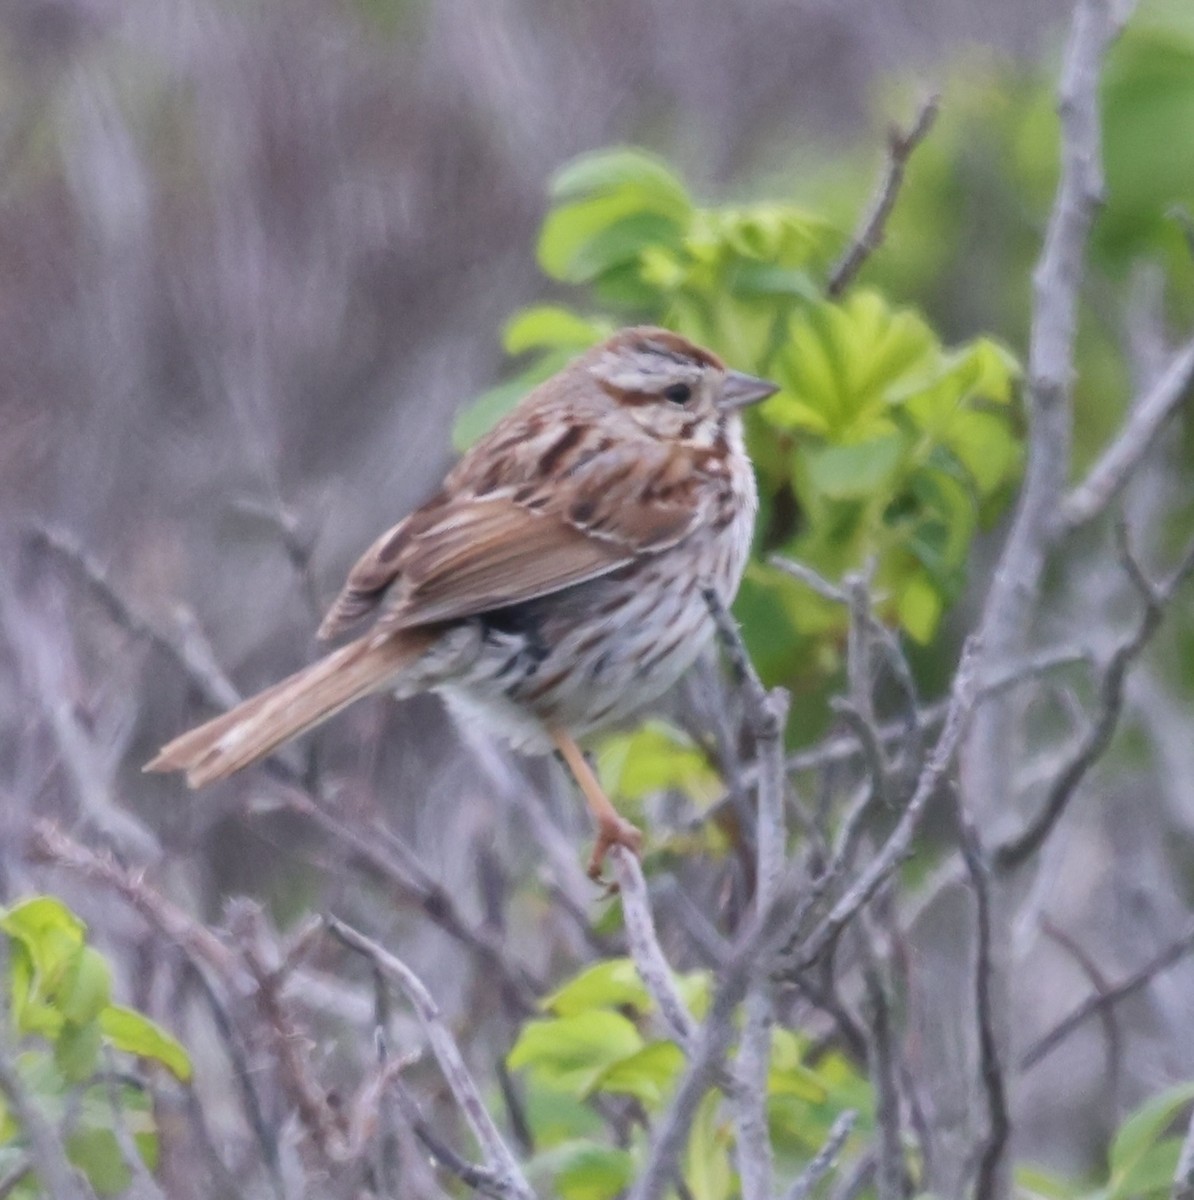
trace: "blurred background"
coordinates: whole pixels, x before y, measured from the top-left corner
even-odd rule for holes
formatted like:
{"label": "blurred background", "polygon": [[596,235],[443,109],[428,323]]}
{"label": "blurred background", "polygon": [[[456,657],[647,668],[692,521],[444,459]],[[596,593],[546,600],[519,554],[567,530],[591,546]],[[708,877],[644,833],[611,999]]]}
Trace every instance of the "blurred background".
{"label": "blurred background", "polygon": [[[1067,13],[1052,0],[606,0],[4,0],[0,5],[0,865],[0,901],[52,886],[94,925],[136,1002],[165,1019],[173,1005],[142,930],[69,879],[40,872],[19,853],[32,821],[46,815],[154,873],[166,893],[202,920],[218,922],[231,895],[259,898],[280,926],[330,906],[386,932],[454,1015],[469,1014],[482,1060],[501,1057],[519,1012],[487,985],[486,963],[426,914],[444,893],[471,928],[500,932],[544,985],[571,969],[602,939],[579,863],[588,832],[578,805],[547,763],[523,763],[453,728],[435,700],[359,704],[290,760],[304,779],[317,767],[341,830],[294,812],[286,774],[259,772],[194,797],[174,778],[141,777],[138,767],[163,740],[211,712],[230,681],[247,694],[310,660],[318,616],[360,550],[431,491],[453,456],[452,424],[471,399],[509,373],[499,330],[516,306],[569,294],[539,273],[534,252],[551,174],[580,151],[629,142],[661,153],[707,202],[766,196],[811,205],[848,231],[878,178],[889,122],[907,122],[926,93],[941,93],[941,121],[916,158],[885,247],[866,270],[896,301],[920,307],[947,343],[985,332],[1023,355],[1032,266],[1057,172],[1051,95]],[[1176,203],[1194,200],[1194,18],[1187,3],[1148,3],[1110,61],[1105,90],[1109,199],[1097,227],[1081,337],[1078,460],[1087,463],[1194,313],[1194,269]],[[1188,664],[1194,621],[1188,599],[1134,684],[1129,733],[1058,852],[1051,912],[1113,979],[1168,942],[1188,917],[1194,856],[1194,771]],[[1075,1173],[1090,1170],[1127,1106],[1194,1071],[1194,967],[1182,963],[1123,1009],[1129,1045],[1107,1090],[1097,1022],[1043,1064],[1017,1098],[1023,1155]],[[1162,544],[1176,544],[1191,506],[1186,425],[1167,429],[1163,456],[1131,504]],[[1122,628],[1122,593],[1101,575],[1093,547],[1079,546],[1052,599],[1055,628],[1081,620],[1094,639]],[[1082,966],[1054,955],[1025,988],[1023,1021],[1040,1032],[1087,990]],[[367,855],[370,823],[383,822],[416,857],[388,873]],[[976,543],[970,590],[946,628],[968,627],[999,528]],[[916,658],[928,695],[954,657],[950,637]],[[716,908],[717,881],[699,879],[696,896]],[[949,928],[932,933],[946,958]]]}

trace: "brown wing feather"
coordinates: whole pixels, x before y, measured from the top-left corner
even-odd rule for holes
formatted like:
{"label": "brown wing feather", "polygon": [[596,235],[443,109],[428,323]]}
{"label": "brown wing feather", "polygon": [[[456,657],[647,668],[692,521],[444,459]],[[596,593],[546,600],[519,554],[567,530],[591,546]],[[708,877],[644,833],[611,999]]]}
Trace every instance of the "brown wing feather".
{"label": "brown wing feather", "polygon": [[692,487],[699,486],[697,462],[678,447],[648,439],[613,438],[602,434],[600,421],[563,426],[539,418],[533,408],[516,422],[502,424],[453,470],[440,494],[377,540],[356,565],[320,629],[320,637],[331,637],[384,605],[378,628],[409,628],[431,622],[459,618],[533,599],[616,570],[639,556],[673,546],[706,517],[704,505],[693,503]]}

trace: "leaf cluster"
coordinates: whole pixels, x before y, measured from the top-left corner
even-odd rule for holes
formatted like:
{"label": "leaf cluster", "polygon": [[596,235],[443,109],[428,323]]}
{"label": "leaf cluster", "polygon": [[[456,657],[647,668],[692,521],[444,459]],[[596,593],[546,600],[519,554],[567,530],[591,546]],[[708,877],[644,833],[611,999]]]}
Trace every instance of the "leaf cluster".
{"label": "leaf cluster", "polygon": [[[568,1200],[613,1200],[638,1174],[646,1151],[651,1123],[667,1109],[686,1058],[675,1040],[661,1034],[658,1013],[631,960],[617,957],[584,969],[542,1002],[544,1016],[525,1025],[507,1060],[510,1067],[523,1073],[528,1093],[528,1112],[539,1153],[531,1165],[532,1173],[547,1184],[544,1192]],[[810,1061],[808,1040],[789,1030],[777,1029],[768,1082],[768,1114],[773,1146],[781,1168],[794,1172],[817,1151],[838,1113],[849,1107],[863,1114],[848,1154],[861,1143],[870,1127],[870,1086],[851,1064],[833,1052]],[[682,1168],[686,1186],[695,1200],[727,1200],[737,1194],[730,1115],[723,1094],[714,1088],[705,1096],[692,1130]],[[677,978],[677,989],[694,1016],[703,1019],[709,1000],[711,977],[703,970]],[[613,1141],[601,1126],[612,1105],[626,1118],[623,1136]]]}
{"label": "leaf cluster", "polygon": [[[69,1158],[86,1176],[98,1195],[117,1194],[129,1184],[131,1175],[117,1143],[113,1122],[120,1118],[129,1130],[145,1162],[152,1167],[157,1156],[156,1126],[149,1097],[132,1074],[106,1079],[105,1050],[161,1065],[183,1082],[191,1077],[190,1057],[176,1039],[140,1012],[112,1002],[112,974],[104,956],[87,942],[85,924],[57,897],[37,896],[0,911],[0,930],[5,936],[10,1032],[22,1048],[13,1065],[31,1098],[54,1125],[66,1125],[65,1146]],[[10,1110],[0,1098],[0,1174],[21,1159],[26,1135]],[[17,1197],[38,1195],[35,1181],[30,1175],[11,1194]]]}

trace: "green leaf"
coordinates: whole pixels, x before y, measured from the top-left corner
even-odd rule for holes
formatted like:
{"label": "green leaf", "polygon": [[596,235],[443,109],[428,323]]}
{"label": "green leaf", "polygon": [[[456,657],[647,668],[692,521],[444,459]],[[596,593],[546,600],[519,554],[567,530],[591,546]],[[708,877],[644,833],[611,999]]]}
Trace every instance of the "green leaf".
{"label": "green leaf", "polygon": [[727,1200],[733,1193],[733,1172],[729,1156],[729,1136],[726,1122],[720,1118],[721,1096],[717,1091],[710,1091],[701,1102],[692,1125],[685,1157],[684,1179],[694,1200]]}
{"label": "green leaf", "polygon": [[506,1060],[512,1069],[529,1068],[546,1084],[566,1091],[583,1094],[588,1092],[597,1078],[611,1065],[638,1052],[644,1042],[632,1023],[618,1013],[597,1010],[580,1013],[574,1016],[530,1022],[524,1028]]}
{"label": "green leaf", "polygon": [[636,800],[663,791],[674,789],[683,791],[695,800],[708,802],[719,796],[723,789],[719,776],[710,764],[707,756],[688,735],[660,720],[651,720],[632,733],[611,735],[602,740],[598,756],[599,775],[607,790],[628,800]]}
{"label": "green leaf", "polygon": [[62,989],[60,1006],[62,1014],[67,1021],[79,1025],[84,1025],[93,1021],[109,1003],[111,991],[111,975],[107,962],[100,953],[91,947],[85,945],[74,957]]}
{"label": "green leaf", "polygon": [[101,1035],[99,1025],[93,1021],[83,1025],[66,1024],[55,1042],[54,1051],[55,1062],[68,1082],[80,1082],[91,1077],[97,1070],[101,1045]]}
{"label": "green leaf", "polygon": [[578,156],[559,170],[550,184],[551,199],[558,204],[594,194],[615,191],[635,196],[640,204],[670,215],[677,220],[685,220],[691,209],[691,201],[682,183],[663,160],[639,149],[624,147],[603,150]]}
{"label": "green leaf", "polygon": [[67,1155],[70,1161],[85,1174],[93,1189],[101,1196],[120,1194],[131,1184],[132,1175],[113,1132],[106,1128],[85,1128],[73,1133],[66,1143]]}
{"label": "green leaf", "polygon": [[942,614],[943,604],[941,596],[928,580],[921,576],[915,576],[908,581],[899,598],[897,611],[900,624],[915,641],[923,645],[931,641]]}
{"label": "green leaf", "polygon": [[639,211],[625,196],[611,196],[576,204],[550,214],[543,226],[538,249],[540,263],[546,273],[565,282],[586,283],[615,268],[634,263],[647,247],[679,245],[681,230],[672,219],[659,213]]}
{"label": "green leaf", "polygon": [[190,1058],[183,1046],[171,1035],[151,1020],[135,1010],[116,1005],[110,1005],[100,1014],[99,1021],[102,1034],[116,1049],[160,1062],[181,1081],[188,1081],[192,1072]]}
{"label": "green leaf", "polygon": [[685,1061],[684,1053],[673,1041],[659,1041],[645,1046],[638,1052],[612,1065],[594,1081],[593,1089],[635,1096],[651,1110],[658,1109],[670,1093]]}
{"label": "green leaf", "polygon": [[641,981],[633,961],[628,958],[615,958],[601,961],[582,971],[542,1001],[543,1007],[562,1017],[571,1016],[590,1010],[629,1007],[644,1013],[650,1009],[652,1002],[649,994]]}
{"label": "green leaf", "polygon": [[905,441],[899,434],[891,434],[859,443],[812,448],[805,452],[809,480],[814,488],[828,498],[840,500],[863,499],[881,490],[891,481],[900,467],[905,451]]}
{"label": "green leaf", "polygon": [[1194,1099],[1194,1080],[1168,1089],[1153,1097],[1134,1112],[1122,1125],[1111,1146],[1109,1153],[1111,1196],[1116,1200],[1131,1194],[1128,1186],[1133,1173],[1142,1163],[1149,1152],[1179,1115]]}
{"label": "green leaf", "polygon": [[539,305],[520,310],[507,323],[502,335],[503,347],[509,355],[518,355],[531,349],[564,348],[573,351],[580,351],[598,342],[612,331],[611,323],[591,321],[561,306]]}
{"label": "green leaf", "polygon": [[634,1159],[628,1151],[586,1139],[579,1139],[563,1143],[535,1157],[529,1166],[533,1177],[546,1176],[551,1180],[554,1194],[565,1200],[610,1200],[622,1193],[633,1179]]}
{"label": "green leaf", "polygon": [[927,374],[940,350],[936,336],[920,316],[910,310],[893,310],[878,293],[861,289],[841,304],[826,302],[800,310],[793,321],[788,341],[777,362],[776,375],[784,390],[769,402],[768,415],[791,428],[807,427],[840,439],[848,434],[859,440],[887,430],[886,406],[897,397],[908,380]]}
{"label": "green leaf", "polygon": [[85,941],[85,925],[60,901],[53,897],[42,896],[19,903],[0,916],[0,928],[22,944],[28,951],[41,989],[52,990],[59,986]]}

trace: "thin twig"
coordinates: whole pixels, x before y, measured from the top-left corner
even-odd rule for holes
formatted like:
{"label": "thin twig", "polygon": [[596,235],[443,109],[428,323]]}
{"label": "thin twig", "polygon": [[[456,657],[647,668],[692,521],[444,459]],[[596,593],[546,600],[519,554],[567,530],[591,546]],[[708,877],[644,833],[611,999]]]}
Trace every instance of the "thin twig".
{"label": "thin twig", "polygon": [[975,661],[980,652],[977,641],[971,639],[965,644],[955,675],[948,709],[942,730],[919,775],[912,797],[880,850],[837,901],[829,913],[803,941],[796,954],[797,970],[820,956],[909,853],[913,837],[937,787],[951,766],[972,713],[976,696],[974,673]]}
{"label": "thin twig", "polygon": [[[781,690],[766,691],[752,665],[738,629],[713,589],[706,589],[705,599],[727,652],[741,682],[747,730],[751,733],[757,765],[757,787],[755,913],[761,917],[773,904],[784,868],[786,840],[782,735],[788,711],[788,695]],[[748,991],[745,1003],[745,1021],[734,1073],[738,1086],[733,1097],[736,1121],[736,1148],[743,1200],[772,1200],[774,1165],[767,1119],[767,1084],[770,1062],[773,1015],[769,979],[763,973]]]}
{"label": "thin twig", "polygon": [[838,1155],[848,1139],[856,1123],[858,1113],[854,1110],[845,1110],[837,1116],[822,1146],[784,1194],[783,1200],[808,1200],[822,1179],[832,1170]]}
{"label": "thin twig", "polygon": [[1056,775],[1039,813],[1023,831],[1004,842],[995,850],[994,863],[1000,870],[1009,871],[1021,865],[1040,848],[1060,819],[1082,780],[1107,749],[1116,730],[1123,705],[1125,680],[1128,672],[1159,627],[1176,591],[1194,571],[1194,543],[1188,548],[1177,568],[1166,581],[1156,585],[1146,577],[1127,543],[1125,534],[1120,546],[1121,562],[1145,604],[1136,629],[1113,653],[1100,683],[1099,709],[1085,736]]}
{"label": "thin twig", "polygon": [[863,964],[862,970],[866,997],[866,1024],[867,1066],[874,1092],[878,1135],[875,1182],[877,1200],[902,1200],[905,1193],[905,1174],[903,1154],[903,1140],[891,1006],[880,969],[871,929],[864,910],[859,925]]}
{"label": "thin twig", "polygon": [[939,96],[931,95],[923,102],[911,127],[905,132],[894,126],[889,132],[886,164],[882,179],[865,216],[844,253],[832,270],[826,286],[826,294],[833,300],[841,296],[869,257],[883,242],[886,226],[902,186],[908,162],[912,154],[931,129],[939,110]]}
{"label": "thin twig", "polygon": [[1078,1005],[1025,1051],[1019,1062],[1019,1069],[1022,1074],[1035,1066],[1088,1020],[1146,987],[1158,976],[1194,951],[1194,923],[1180,937],[1165,947],[1138,969],[1118,983],[1096,992]]}
{"label": "thin twig", "polygon": [[[1043,934],[1063,949],[1074,961],[1092,985],[1096,996],[1105,996],[1111,989],[1111,985],[1090,954],[1086,952],[1076,939],[1045,915],[1040,922]],[[1121,1071],[1122,1037],[1114,1005],[1104,1004],[1098,1012],[1103,1026],[1108,1064],[1106,1091],[1110,1099],[1111,1110],[1116,1112],[1116,1099]]]}
{"label": "thin twig", "polygon": [[520,1200],[534,1200],[534,1195],[521,1169],[485,1106],[478,1089],[464,1062],[458,1046],[443,1020],[440,1010],[422,982],[408,966],[377,943],[333,916],[324,918],[331,933],[349,948],[363,955],[390,980],[398,985],[416,1011],[436,1059],[458,1105],[482,1149],[488,1170],[492,1172],[504,1190],[502,1195]]}
{"label": "thin twig", "polygon": [[129,1130],[119,1092],[120,1083],[111,1048],[105,1047],[107,1069],[104,1075],[108,1101],[112,1117],[112,1131],[121,1156],[131,1175],[131,1181],[125,1193],[129,1200],[165,1200],[164,1194],[150,1173]]}
{"label": "thin twig", "polygon": [[1122,428],[1081,482],[1062,501],[1054,536],[1076,529],[1102,514],[1120,493],[1150,449],[1170,417],[1187,397],[1194,377],[1194,339],[1190,339],[1183,348],[1174,354],[1165,370],[1145,395],[1134,404]]}
{"label": "thin twig", "polygon": [[769,910],[764,915],[753,911],[738,936],[731,956],[718,974],[718,985],[686,1066],[668,1108],[656,1124],[646,1161],[626,1200],[659,1200],[674,1183],[677,1159],[686,1143],[699,1105],[721,1072],[726,1054],[735,1035],[734,1013],[749,989],[752,975],[772,960],[778,950],[791,935],[793,914],[799,912],[793,885],[786,879]]}
{"label": "thin twig", "polygon": [[187,626],[176,635],[162,628],[123,596],[112,583],[106,571],[72,534],[46,526],[34,526],[27,531],[27,541],[32,547],[52,553],[78,576],[101,602],[113,622],[133,636],[147,641],[175,663],[210,705],[219,709],[229,708],[239,702],[241,694],[219,667],[205,642],[196,636],[193,627]]}
{"label": "thin twig", "polygon": [[71,838],[51,821],[41,821],[35,826],[31,840],[31,854],[55,866],[67,869],[113,890],[172,943],[177,945],[193,960],[208,966],[242,993],[248,984],[248,976],[235,954],[212,932],[148,884],[143,872],[126,870],[107,852],[97,853]]}
{"label": "thin twig", "polygon": [[646,881],[637,857],[623,847],[614,847],[610,853],[619,890],[630,953],[642,980],[674,1038],[687,1053],[691,1051],[697,1024],[680,994],[672,971],[662,951],[651,914]]}
{"label": "thin twig", "polygon": [[1003,1039],[998,1035],[995,1022],[1001,1016],[993,1010],[992,981],[994,977],[992,934],[991,867],[984,860],[977,832],[965,812],[959,812],[960,848],[973,886],[976,924],[974,980],[975,1010],[978,1037],[980,1078],[986,1102],[987,1131],[978,1149],[974,1194],[975,1200],[998,1200],[1004,1155],[1011,1131],[1002,1053]]}

